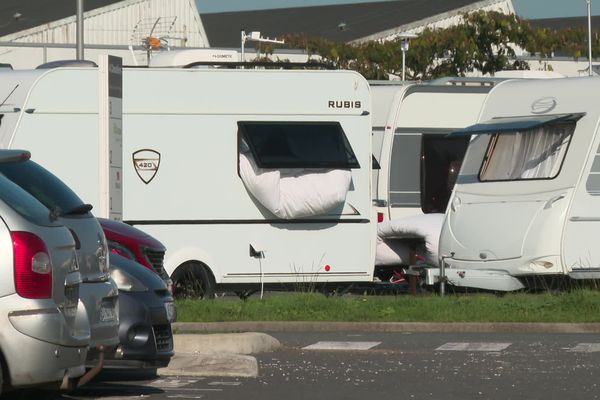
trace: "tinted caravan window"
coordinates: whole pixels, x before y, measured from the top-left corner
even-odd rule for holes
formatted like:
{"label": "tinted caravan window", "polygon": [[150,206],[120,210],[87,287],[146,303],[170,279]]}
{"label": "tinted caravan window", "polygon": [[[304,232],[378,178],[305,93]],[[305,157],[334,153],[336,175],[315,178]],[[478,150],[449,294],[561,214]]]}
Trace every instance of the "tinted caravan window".
{"label": "tinted caravan window", "polygon": [[239,131],[242,138],[248,146],[259,168],[312,168],[339,169],[360,168],[358,161],[339,122],[253,122],[238,122]]}

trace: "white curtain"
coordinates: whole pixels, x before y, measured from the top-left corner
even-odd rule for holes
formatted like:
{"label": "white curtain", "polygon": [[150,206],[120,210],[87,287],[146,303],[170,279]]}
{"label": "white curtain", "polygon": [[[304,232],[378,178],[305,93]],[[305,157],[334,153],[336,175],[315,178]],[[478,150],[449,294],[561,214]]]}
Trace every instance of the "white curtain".
{"label": "white curtain", "polygon": [[479,175],[482,181],[499,180],[515,180],[530,179],[553,178],[558,174],[568,146],[570,139],[575,127],[575,123],[561,123],[521,132],[517,131],[497,134],[493,139],[488,151],[487,158]]}

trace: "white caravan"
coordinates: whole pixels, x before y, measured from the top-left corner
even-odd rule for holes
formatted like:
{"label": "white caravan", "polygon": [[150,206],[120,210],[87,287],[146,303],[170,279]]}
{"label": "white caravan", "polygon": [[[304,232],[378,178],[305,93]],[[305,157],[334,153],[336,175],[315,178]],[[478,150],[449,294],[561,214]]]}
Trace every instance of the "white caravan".
{"label": "white caravan", "polygon": [[[161,240],[166,246],[165,268],[181,290],[212,292],[217,285],[240,285],[244,288],[273,284],[319,284],[373,280],[375,226],[370,191],[371,169],[371,111],[369,85],[360,75],[350,71],[247,70],[130,68],[123,72],[123,219]],[[105,170],[98,167],[103,147],[98,132],[98,70],[94,68],[63,68],[46,70],[2,72],[0,83],[6,124],[0,125],[1,146],[26,148],[37,154],[39,160],[96,207],[102,197],[98,182]]]}
{"label": "white caravan", "polygon": [[[447,136],[452,131],[472,124],[477,121],[488,93],[496,85],[500,84],[503,80],[491,78],[448,78],[425,83],[416,83],[396,87],[396,93],[388,107],[387,117],[384,124],[377,123],[380,119],[374,119],[373,136],[375,155],[381,166],[373,183],[375,195],[374,200],[377,210],[386,219],[395,219],[425,213],[444,213],[457,174],[468,143],[468,137],[451,138]],[[378,88],[374,88],[374,106]],[[385,98],[385,92],[381,97]]]}
{"label": "white caravan", "polygon": [[[444,212],[469,141],[469,137],[447,137],[450,132],[469,125],[477,121],[489,92],[504,80],[492,78],[446,78],[426,83],[409,83],[404,85],[372,84],[373,110],[373,145],[376,157],[379,161],[380,169],[373,172],[374,202],[379,223],[376,253],[376,275],[383,280],[395,279],[401,267],[414,266],[418,258],[428,265],[437,265],[438,253],[437,248]],[[434,283],[436,277],[434,269],[427,269],[426,283]]]}
{"label": "white caravan", "polygon": [[452,134],[458,137],[476,135],[470,143],[447,212],[440,239],[440,252],[448,281],[454,285],[506,291],[521,289],[529,283],[528,276],[545,277],[600,278],[600,248],[597,243],[600,232],[600,138],[599,132],[600,108],[596,102],[600,88],[600,78],[565,79],[509,81],[497,87],[490,93],[478,123]]}

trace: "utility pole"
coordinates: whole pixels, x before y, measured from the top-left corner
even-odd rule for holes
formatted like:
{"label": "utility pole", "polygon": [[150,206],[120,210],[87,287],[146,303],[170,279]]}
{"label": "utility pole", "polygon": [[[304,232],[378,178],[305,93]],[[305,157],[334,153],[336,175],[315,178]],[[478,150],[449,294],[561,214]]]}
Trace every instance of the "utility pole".
{"label": "utility pole", "polygon": [[418,36],[417,35],[413,33],[403,32],[398,35],[398,36],[401,40],[401,49],[400,47],[402,54],[402,82],[404,82],[406,77],[405,71],[406,65],[406,53],[409,49],[410,40],[415,38]]}
{"label": "utility pole", "polygon": [[84,11],[84,0],[77,0],[76,29],[76,60],[84,60],[84,32],[83,34],[84,26],[83,17]]}
{"label": "utility pole", "polygon": [[588,66],[589,72],[589,76],[593,76],[592,63],[592,39],[591,18],[591,0],[585,0],[587,1],[588,23],[588,48],[589,68]]}

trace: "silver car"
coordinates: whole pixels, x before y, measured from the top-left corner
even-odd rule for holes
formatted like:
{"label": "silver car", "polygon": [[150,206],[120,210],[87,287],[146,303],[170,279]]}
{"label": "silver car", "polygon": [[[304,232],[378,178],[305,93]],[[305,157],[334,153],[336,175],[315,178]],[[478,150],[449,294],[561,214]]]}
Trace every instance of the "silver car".
{"label": "silver car", "polygon": [[[3,278],[0,282],[0,348],[2,355],[0,359],[0,390],[54,383],[64,384],[84,374],[84,367],[90,335],[89,324],[85,308],[79,300],[79,293],[81,278],[75,250],[75,241],[69,230],[50,217],[48,209],[14,183],[0,174],[0,270]],[[10,151],[0,151],[0,164],[13,161],[27,155]]]}
{"label": "silver car", "polygon": [[79,295],[87,311],[91,329],[90,350],[88,354],[88,366],[101,363],[100,353],[105,352],[114,352],[118,343],[118,288],[109,275],[108,250],[106,241],[102,228],[91,212],[91,205],[84,203],[73,191],[54,175],[30,159],[29,153],[21,150],[11,150],[18,156],[9,161],[0,163],[0,174],[12,181],[34,197],[48,209],[53,220],[69,229],[75,240],[82,282]]}

